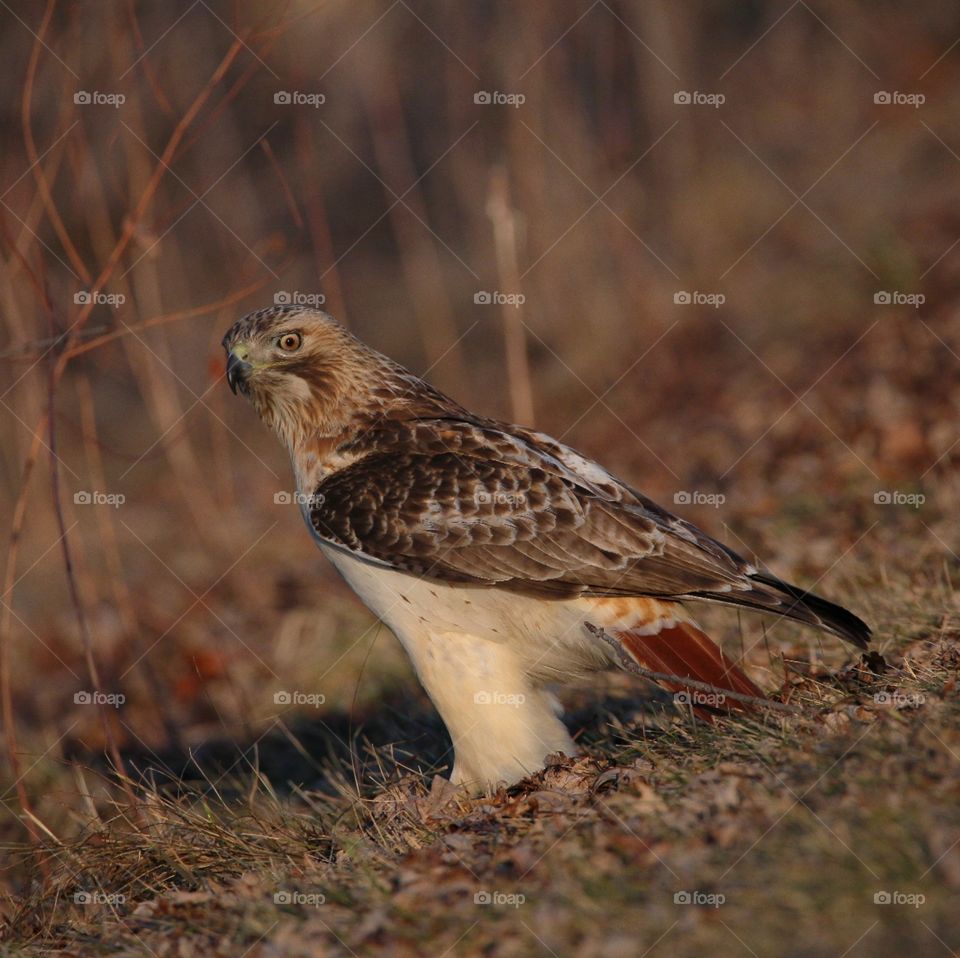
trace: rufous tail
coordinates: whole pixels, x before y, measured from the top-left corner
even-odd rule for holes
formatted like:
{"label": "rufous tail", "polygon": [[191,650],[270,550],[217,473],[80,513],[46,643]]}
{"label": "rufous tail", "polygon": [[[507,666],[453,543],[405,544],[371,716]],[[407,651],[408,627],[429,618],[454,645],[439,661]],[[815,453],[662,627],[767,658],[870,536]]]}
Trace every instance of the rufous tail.
{"label": "rufous tail", "polygon": [[[613,633],[621,642],[625,651],[644,669],[705,683],[720,691],[727,691],[763,699],[764,693],[705,633],[691,623],[681,621],[652,635],[630,630],[617,630]],[[689,701],[700,715],[710,715],[703,707],[733,710],[751,710],[750,704],[684,685],[682,681],[659,680],[658,684],[672,692],[687,692]]]}

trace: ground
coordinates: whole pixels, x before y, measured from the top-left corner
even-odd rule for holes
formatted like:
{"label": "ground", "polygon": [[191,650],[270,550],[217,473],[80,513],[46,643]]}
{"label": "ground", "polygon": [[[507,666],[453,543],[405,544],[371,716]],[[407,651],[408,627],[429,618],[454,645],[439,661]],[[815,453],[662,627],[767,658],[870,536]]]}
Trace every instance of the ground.
{"label": "ground", "polygon": [[[165,787],[143,798],[135,823],[128,808],[87,828],[83,838],[43,850],[48,876],[10,917],[14,937],[26,944],[36,935],[38,954],[97,952],[134,955],[341,954],[422,954],[425,940],[434,954],[637,954],[662,945],[667,954],[779,955],[949,953],[959,934],[956,897],[960,882],[957,701],[960,633],[940,626],[922,637],[905,638],[879,660],[831,671],[795,662],[779,697],[803,708],[803,714],[709,724],[615,705],[590,717],[585,759],[557,759],[539,776],[487,800],[464,800],[437,779],[390,769],[387,786],[354,791],[351,766],[339,759],[324,764],[331,788],[305,792],[247,773],[218,785],[177,792]],[[89,897],[123,895],[123,902],[70,903],[79,890]]]}

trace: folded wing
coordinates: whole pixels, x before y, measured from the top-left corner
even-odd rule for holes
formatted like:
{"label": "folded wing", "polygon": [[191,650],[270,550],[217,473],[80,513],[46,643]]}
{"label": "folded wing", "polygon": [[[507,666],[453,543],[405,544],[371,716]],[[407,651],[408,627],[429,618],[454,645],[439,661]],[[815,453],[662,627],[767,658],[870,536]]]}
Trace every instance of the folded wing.
{"label": "folded wing", "polygon": [[787,616],[835,634],[865,648],[871,631],[861,620],[845,609],[760,571],[691,524],[675,517],[560,444],[540,445],[534,436],[500,431],[486,424],[444,421],[434,424],[416,423],[406,435],[376,444],[349,467],[332,474],[318,486],[307,518],[318,538],[402,571],[447,581],[503,587],[546,595],[635,595],[719,601]]}

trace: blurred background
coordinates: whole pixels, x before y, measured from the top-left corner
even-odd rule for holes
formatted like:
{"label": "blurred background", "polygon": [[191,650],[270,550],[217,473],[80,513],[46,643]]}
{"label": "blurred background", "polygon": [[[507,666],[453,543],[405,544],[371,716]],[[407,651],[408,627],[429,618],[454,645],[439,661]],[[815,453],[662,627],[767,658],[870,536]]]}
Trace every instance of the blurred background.
{"label": "blurred background", "polygon": [[[214,740],[246,746],[295,722],[332,728],[340,739],[383,711],[430,714],[393,637],[377,626],[322,559],[302,527],[284,450],[223,381],[222,333],[244,312],[277,302],[319,303],[361,337],[483,414],[535,424],[600,460],[650,495],[787,577],[839,598],[877,625],[881,642],[957,606],[948,579],[955,567],[960,353],[960,9],[938,2],[579,2],[444,4],[437,2],[117,3],[4,5],[0,177],[0,513],[5,557],[0,612],[2,719],[0,835],[19,842],[28,829],[66,831],[104,784],[81,769],[122,759],[129,772],[189,755]],[[771,686],[779,654],[844,657],[834,644],[726,616],[718,628]],[[943,608],[918,598],[940,588]]]}

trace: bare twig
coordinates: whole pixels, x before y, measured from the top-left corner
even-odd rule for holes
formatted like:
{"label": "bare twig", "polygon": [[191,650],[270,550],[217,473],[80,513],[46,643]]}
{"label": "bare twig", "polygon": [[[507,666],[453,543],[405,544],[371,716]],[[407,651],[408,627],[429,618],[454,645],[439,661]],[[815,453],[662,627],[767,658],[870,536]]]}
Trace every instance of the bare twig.
{"label": "bare twig", "polygon": [[[508,379],[511,401],[511,411],[514,421],[532,426],[534,422],[533,396],[524,327],[522,302],[519,298],[511,304],[504,303],[501,308],[503,322]],[[507,172],[501,168],[492,173],[486,209],[492,222],[499,277],[503,288],[518,297],[521,283],[518,264],[516,212],[510,202]]]}
{"label": "bare twig", "polygon": [[121,329],[113,330],[87,342],[74,345],[69,351],[71,358],[96,349],[104,344],[128,335],[135,335],[141,330],[152,327],[180,321],[216,312],[244,299],[261,288],[266,284],[266,280],[258,280],[236,290],[215,302],[191,308],[163,314],[146,319],[135,325],[128,325]]}
{"label": "bare twig", "polygon": [[[326,298],[325,302],[329,310],[339,321],[349,325],[346,301],[334,246],[326,203],[321,190],[311,190],[302,200],[305,207],[309,232],[315,263],[316,276],[323,277],[323,291]],[[301,112],[297,117],[294,127],[294,150],[300,169],[300,174],[306,181],[320,165],[316,139],[308,120]]]}
{"label": "bare twig", "polygon": [[766,698],[739,693],[705,682],[679,675],[657,672],[643,668],[632,659],[624,649],[622,643],[599,627],[585,622],[585,627],[594,635],[600,638],[612,648],[621,667],[628,671],[655,682],[667,682],[727,698],[739,702],[794,714],[802,714],[803,710],[797,707]]}
{"label": "bare twig", "polygon": [[443,280],[444,274],[436,243],[431,242],[431,235],[440,242],[432,228],[421,182],[425,175],[418,176],[413,147],[399,95],[399,83],[394,77],[394,64],[382,63],[379,68],[386,80],[373,83],[373,75],[368,73],[361,87],[377,164],[377,176],[387,195],[387,216],[395,236],[401,264],[421,334],[425,355],[431,370],[442,360],[445,364],[444,377],[455,383],[467,382],[462,348],[449,295]]}
{"label": "bare twig", "polygon": [[[134,209],[124,222],[123,230],[101,271],[92,284],[90,300],[80,310],[76,321],[71,328],[70,344],[77,338],[91,315],[95,300],[95,294],[101,291],[118,266],[125,251],[139,228],[147,211],[150,207],[161,182],[170,168],[170,164],[190,126],[223,78],[233,61],[243,48],[243,42],[238,37],[232,44],[205,85],[200,91],[176,125],[159,157]],[[63,374],[71,356],[71,351],[68,347],[61,352],[51,374],[55,385]]]}
{"label": "bare twig", "polygon": [[26,829],[31,842],[35,845],[39,843],[40,835],[34,826],[31,805],[20,770],[19,749],[16,731],[11,684],[11,645],[12,641],[11,618],[12,609],[9,603],[15,582],[16,561],[18,556],[28,497],[31,475],[38,458],[47,416],[43,416],[34,431],[33,438],[23,469],[18,498],[14,507],[4,587],[4,597],[0,627],[0,706],[2,710],[5,744],[19,805],[25,817]]}
{"label": "bare twig", "polygon": [[70,232],[64,224],[52,195],[52,191],[35,145],[31,121],[31,110],[36,70],[41,50],[46,46],[44,38],[56,5],[56,0],[48,0],[44,16],[37,32],[35,41],[32,47],[22,98],[22,125],[25,147],[31,170],[48,217],[72,265],[84,283],[90,283],[90,274],[70,236]]}
{"label": "bare twig", "polygon": [[[48,399],[49,404],[47,416],[51,467],[52,498],[59,531],[65,571],[82,641],[88,673],[94,690],[99,693],[103,691],[93,650],[93,644],[76,581],[67,530],[60,499],[60,460],[56,452],[56,383],[51,365]],[[136,798],[130,785],[107,712],[108,707],[102,696],[98,696],[97,708],[101,718],[108,749],[116,771],[120,776],[131,807],[137,809]]]}

